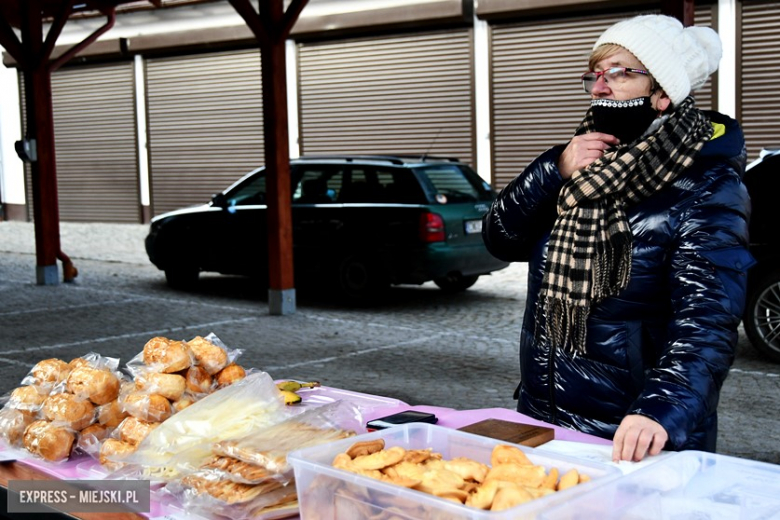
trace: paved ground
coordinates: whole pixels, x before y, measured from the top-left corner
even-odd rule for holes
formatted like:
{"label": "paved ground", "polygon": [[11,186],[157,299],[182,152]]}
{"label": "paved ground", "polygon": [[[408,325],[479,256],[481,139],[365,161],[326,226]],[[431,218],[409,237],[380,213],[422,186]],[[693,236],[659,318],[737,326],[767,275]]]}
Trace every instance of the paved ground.
{"label": "paved ground", "polygon": [[[266,371],[276,378],[315,379],[326,385],[400,399],[411,404],[428,404],[463,409],[494,407],[515,408],[511,396],[517,381],[517,341],[525,299],[524,285],[525,267],[522,263],[481,279],[472,289],[456,297],[446,296],[432,284],[394,289],[385,303],[365,308],[345,308],[320,297],[299,292],[297,313],[289,316],[269,316],[265,291],[238,277],[205,276],[197,292],[176,292],[165,286],[163,275],[148,262],[143,247],[146,225],[61,224],[63,250],[72,258],[80,274],[74,283],[51,286],[36,286],[33,225],[26,223],[0,221],[0,395],[13,389],[37,360],[53,356],[68,360],[93,351],[126,362],[139,353],[148,339],[159,334],[183,340],[213,332],[231,348],[244,350],[239,363]],[[719,452],[780,464],[780,367],[761,359],[742,336],[737,361],[722,393]]]}

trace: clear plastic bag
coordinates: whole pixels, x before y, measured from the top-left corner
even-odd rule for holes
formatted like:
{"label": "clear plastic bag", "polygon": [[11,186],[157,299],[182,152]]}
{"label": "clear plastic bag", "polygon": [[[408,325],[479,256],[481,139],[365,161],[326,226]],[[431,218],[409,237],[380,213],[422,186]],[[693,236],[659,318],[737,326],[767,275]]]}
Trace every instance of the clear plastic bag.
{"label": "clear plastic bag", "polygon": [[168,480],[180,474],[182,468],[196,468],[211,455],[210,445],[225,439],[236,438],[284,420],[287,416],[282,399],[272,379],[267,373],[258,371],[247,375],[243,380],[209,395],[170,417],[153,430],[138,446],[135,452],[120,461],[133,465],[133,469],[126,468],[123,474],[124,478],[148,478],[156,480]]}
{"label": "clear plastic bag", "polygon": [[362,418],[359,410],[352,405],[340,401],[320,407],[306,410],[278,423],[250,432],[246,435],[213,443],[210,456],[198,467],[189,472],[182,470],[182,476],[168,483],[165,489],[179,500],[186,509],[205,511],[211,514],[239,520],[253,518],[278,518],[297,514],[297,497],[292,467],[287,462],[287,454],[296,449],[321,444],[355,435],[361,428]]}

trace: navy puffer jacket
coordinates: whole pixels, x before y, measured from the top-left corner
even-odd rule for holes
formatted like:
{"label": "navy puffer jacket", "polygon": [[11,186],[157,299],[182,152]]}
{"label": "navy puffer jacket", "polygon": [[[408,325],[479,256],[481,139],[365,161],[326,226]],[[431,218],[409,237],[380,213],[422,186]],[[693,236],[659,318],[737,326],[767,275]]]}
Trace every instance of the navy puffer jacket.
{"label": "navy puffer jacket", "polygon": [[563,183],[556,164],[564,146],[554,147],[540,156],[502,190],[483,220],[483,238],[491,254],[506,261],[528,261],[528,295],[520,341],[520,383],[517,394],[519,411],[544,421],[610,439],[626,414],[640,414],[659,422],[670,436],[666,449],[714,450],[717,431],[717,407],[720,389],[733,362],[745,297],[746,271],[754,261],[747,249],[750,200],[741,179],[746,161],[744,137],[736,120],[707,111],[714,123],[725,126],[725,133],[708,142],[689,169],[682,173],[672,184],[626,211],[634,238],[630,283],[621,293],[592,306],[588,320],[586,354],[574,356],[534,338],[535,312],[543,274],[548,238],[556,216],[556,199]]}

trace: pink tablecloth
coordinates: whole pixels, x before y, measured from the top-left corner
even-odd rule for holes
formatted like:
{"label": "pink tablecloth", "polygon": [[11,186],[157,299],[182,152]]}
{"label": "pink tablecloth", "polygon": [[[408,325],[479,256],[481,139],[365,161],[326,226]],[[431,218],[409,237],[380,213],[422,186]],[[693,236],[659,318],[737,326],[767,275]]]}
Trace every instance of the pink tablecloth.
{"label": "pink tablecloth", "polygon": [[[555,429],[555,440],[566,440],[594,444],[611,444],[611,442],[600,438],[544,423],[509,409],[493,408],[470,410],[462,410],[424,405],[412,406],[396,399],[327,387],[321,387],[300,392],[303,398],[303,407],[310,406],[314,407],[339,400],[347,401],[353,404],[360,410],[365,422],[398,412],[411,409],[435,414],[438,419],[438,425],[451,428],[458,428],[490,418],[501,419],[518,423],[551,427]],[[66,480],[74,479],[99,480],[106,477],[106,472],[97,461],[87,456],[77,457],[59,464],[51,464],[36,458],[23,451],[9,448],[0,441],[0,460],[17,460],[40,470],[55,478]],[[162,493],[157,485],[152,486],[152,510],[147,516],[151,518],[163,518],[170,520],[181,518],[197,519],[202,517],[187,512],[167,494]]]}
{"label": "pink tablecloth", "polygon": [[513,422],[538,426],[552,427],[555,431],[555,439],[595,444],[611,445],[612,441],[542,422],[512,410],[501,408],[492,408],[468,410],[459,410],[425,405],[413,406],[401,404],[391,408],[378,409],[366,414],[366,421],[405,410],[413,410],[432,413],[438,417],[437,425],[456,429],[487,419],[500,419]]}

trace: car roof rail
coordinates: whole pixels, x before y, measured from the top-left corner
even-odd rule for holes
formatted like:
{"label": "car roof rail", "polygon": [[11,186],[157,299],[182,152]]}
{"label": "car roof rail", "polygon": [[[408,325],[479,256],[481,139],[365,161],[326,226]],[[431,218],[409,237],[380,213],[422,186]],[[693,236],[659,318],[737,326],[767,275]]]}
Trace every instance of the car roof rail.
{"label": "car roof rail", "polygon": [[306,161],[307,160],[343,160],[349,162],[356,160],[385,161],[393,164],[400,165],[404,164],[404,161],[396,156],[388,155],[339,155],[335,154],[333,155],[308,155],[299,157],[298,159]]}
{"label": "car roof rail", "polygon": [[457,163],[461,162],[459,158],[451,157],[434,156],[426,154],[394,154],[393,156],[401,158],[410,159],[415,159],[420,162],[432,161],[449,162],[453,162]]}
{"label": "car roof rail", "polygon": [[403,153],[399,154],[348,154],[318,155],[307,155],[299,157],[300,160],[343,160],[349,162],[357,160],[370,161],[384,161],[399,165],[405,164],[407,162],[447,162],[458,163],[462,162],[458,158],[450,157],[434,156],[426,154],[412,154]]}

